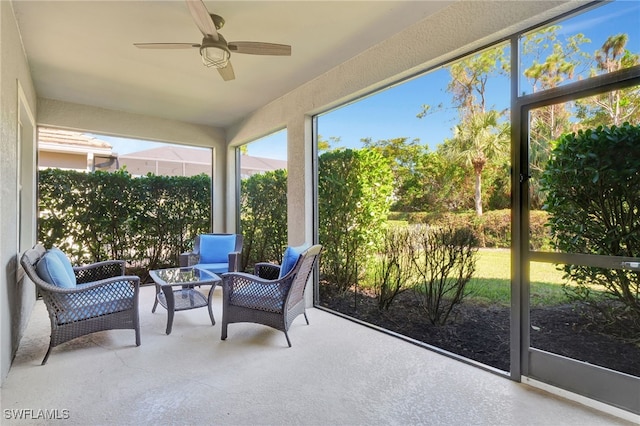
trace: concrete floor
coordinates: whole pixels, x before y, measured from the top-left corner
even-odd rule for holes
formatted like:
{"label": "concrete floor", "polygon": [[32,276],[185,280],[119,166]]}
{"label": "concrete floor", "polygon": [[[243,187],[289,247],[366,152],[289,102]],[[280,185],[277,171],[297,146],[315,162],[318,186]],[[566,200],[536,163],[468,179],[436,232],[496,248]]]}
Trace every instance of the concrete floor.
{"label": "concrete floor", "polygon": [[[454,360],[317,309],[308,309],[309,327],[300,316],[289,329],[293,347],[288,349],[283,332],[252,324],[231,324],[227,341],[220,341],[221,289],[216,289],[214,311],[218,323],[212,327],[206,309],[178,312],[175,317],[172,335],[165,335],[167,313],[162,307],[151,315],[154,287],[142,287],[140,300],[142,345],[136,348],[133,330],[119,330],[97,333],[54,348],[47,364],[39,366],[48,346],[49,320],[42,302],[38,301],[1,394],[2,424],[128,425],[141,424],[337,425],[408,424],[448,425],[601,425],[633,424],[622,419]],[[54,421],[42,419],[47,416],[62,419]]]}

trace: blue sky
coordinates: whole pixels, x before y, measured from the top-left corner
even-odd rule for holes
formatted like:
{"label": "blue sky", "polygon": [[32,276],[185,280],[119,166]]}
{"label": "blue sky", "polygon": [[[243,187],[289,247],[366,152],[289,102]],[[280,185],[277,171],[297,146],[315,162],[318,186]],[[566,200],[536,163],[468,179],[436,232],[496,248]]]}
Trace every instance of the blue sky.
{"label": "blue sky", "polygon": [[[355,102],[321,115],[318,119],[318,131],[323,138],[340,137],[340,142],[332,144],[333,148],[341,147],[356,148],[361,146],[360,139],[369,137],[376,140],[404,137],[411,139],[417,138],[433,150],[445,139],[451,136],[451,130],[456,121],[457,112],[453,110],[441,110],[421,119],[416,117],[423,104],[431,104],[432,108],[441,103],[450,104],[451,95],[445,91],[449,78],[448,69],[441,68]],[[625,32],[629,37],[627,48],[636,53],[640,52],[640,2],[636,0],[618,0],[561,23],[560,35],[571,35],[581,32],[593,42],[581,46],[582,50],[591,54],[601,46],[608,36]],[[248,144],[248,154],[271,158],[286,159],[286,129]],[[488,105],[501,110],[509,107],[509,82],[507,78],[497,77],[490,81]],[[128,140],[122,141],[101,136],[99,137],[114,144],[114,150],[120,154],[149,148],[148,143]]]}

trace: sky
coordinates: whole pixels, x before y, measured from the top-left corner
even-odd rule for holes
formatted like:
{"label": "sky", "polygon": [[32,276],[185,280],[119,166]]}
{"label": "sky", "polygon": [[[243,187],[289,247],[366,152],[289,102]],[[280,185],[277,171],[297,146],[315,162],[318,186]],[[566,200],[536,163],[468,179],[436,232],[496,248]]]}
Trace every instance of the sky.
{"label": "sky", "polygon": [[[441,103],[446,105],[451,103],[451,95],[445,90],[450,77],[447,68],[440,68],[429,73],[398,84],[388,89],[320,115],[318,119],[318,132],[325,141],[338,136],[341,142],[332,143],[332,148],[360,148],[362,138],[370,138],[375,141],[400,137],[406,137],[411,140],[416,138],[433,150],[445,139],[451,137],[458,113],[454,110],[437,110],[436,106]],[[580,46],[583,51],[593,54],[611,34],[626,33],[629,37],[627,48],[635,53],[640,53],[640,0],[619,0],[560,23],[561,27],[560,35],[571,35],[581,32],[593,42]],[[286,129],[248,144],[248,155],[286,160]],[[508,108],[510,84],[506,77],[495,77],[489,83],[487,105],[500,110]],[[115,151],[120,154],[149,148],[148,143],[128,140],[122,141],[109,137],[97,136],[112,143]],[[430,104],[435,112],[421,119],[416,117],[423,104]]]}

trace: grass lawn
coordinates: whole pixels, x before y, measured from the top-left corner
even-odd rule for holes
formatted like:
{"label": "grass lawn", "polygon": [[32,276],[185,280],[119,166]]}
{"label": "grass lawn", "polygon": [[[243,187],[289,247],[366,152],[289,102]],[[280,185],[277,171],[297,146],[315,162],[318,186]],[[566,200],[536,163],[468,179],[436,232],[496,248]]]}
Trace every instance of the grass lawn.
{"label": "grass lawn", "polygon": [[[477,256],[476,271],[467,288],[468,293],[467,300],[482,303],[498,303],[506,306],[510,305],[511,292],[510,285],[511,267],[510,250],[502,249],[480,249]],[[555,264],[541,263],[531,263],[531,306],[562,304],[568,301],[560,285],[563,283],[562,272],[557,270]]]}

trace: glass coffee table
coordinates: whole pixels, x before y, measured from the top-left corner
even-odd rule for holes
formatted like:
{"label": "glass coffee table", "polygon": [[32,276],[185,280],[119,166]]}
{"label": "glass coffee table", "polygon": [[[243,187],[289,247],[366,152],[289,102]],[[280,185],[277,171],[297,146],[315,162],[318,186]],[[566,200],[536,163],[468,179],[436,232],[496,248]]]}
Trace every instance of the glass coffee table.
{"label": "glass coffee table", "polygon": [[[158,303],[167,309],[168,315],[166,331],[167,336],[171,333],[174,314],[177,311],[199,308],[207,306],[212,325],[216,325],[212,309],[212,297],[217,283],[222,280],[219,276],[211,272],[192,267],[175,268],[152,270],[149,273],[155,284],[156,288],[156,297],[152,311],[154,314]],[[199,291],[194,288],[194,286],[211,285],[207,298]]]}

